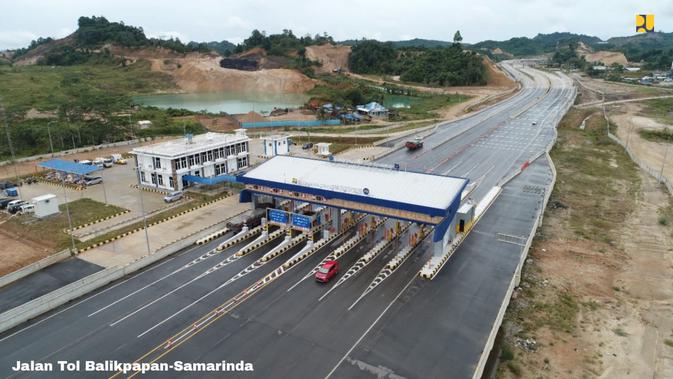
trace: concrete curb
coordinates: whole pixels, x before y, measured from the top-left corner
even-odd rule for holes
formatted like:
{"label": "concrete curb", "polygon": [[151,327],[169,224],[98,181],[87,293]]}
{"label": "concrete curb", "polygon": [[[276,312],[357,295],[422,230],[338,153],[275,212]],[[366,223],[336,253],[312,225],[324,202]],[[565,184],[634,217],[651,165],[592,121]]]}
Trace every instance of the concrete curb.
{"label": "concrete curb", "polygon": [[[234,195],[229,193],[228,195],[224,196],[218,198],[191,208],[176,214],[151,223],[147,225],[148,229],[150,227],[167,221],[181,216],[188,213],[229,197]],[[139,227],[129,231],[116,236],[87,246],[76,251],[76,254],[79,254],[88,250],[99,247],[142,230],[145,228],[143,227]]]}
{"label": "concrete curb", "polygon": [[68,233],[99,223],[119,216],[128,213],[132,211],[128,210],[126,210],[118,213],[90,222],[77,226],[71,229],[64,229],[65,232]]}

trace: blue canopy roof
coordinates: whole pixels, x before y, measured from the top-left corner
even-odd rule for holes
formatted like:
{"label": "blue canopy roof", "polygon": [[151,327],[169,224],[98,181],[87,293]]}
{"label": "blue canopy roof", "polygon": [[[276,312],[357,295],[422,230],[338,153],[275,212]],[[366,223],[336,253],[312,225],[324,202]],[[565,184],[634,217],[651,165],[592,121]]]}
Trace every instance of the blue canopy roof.
{"label": "blue canopy roof", "polygon": [[197,176],[191,175],[182,175],[182,179],[188,182],[204,184],[211,185],[223,182],[236,182],[237,180],[236,176],[228,175],[224,174],[209,178],[205,178]]}
{"label": "blue canopy roof", "polygon": [[96,166],[83,164],[59,159],[52,159],[44,162],[38,163],[38,166],[63,172],[80,175],[85,175],[95,171],[100,170],[100,168]]}

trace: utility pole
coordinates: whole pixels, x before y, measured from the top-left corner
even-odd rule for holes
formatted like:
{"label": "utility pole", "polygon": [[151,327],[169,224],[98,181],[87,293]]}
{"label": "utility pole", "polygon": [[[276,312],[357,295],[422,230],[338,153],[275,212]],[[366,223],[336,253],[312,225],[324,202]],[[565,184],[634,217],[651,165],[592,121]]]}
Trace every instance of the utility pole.
{"label": "utility pole", "polygon": [[49,139],[50,149],[52,158],[54,155],[54,151],[52,137],[50,130],[50,124],[55,123],[58,121],[49,121],[47,124],[47,128]]}
{"label": "utility pole", "polygon": [[[0,111],[2,111],[4,123],[5,130],[11,157],[12,165],[14,167],[14,171],[16,184],[18,187],[19,183],[18,169],[17,169],[15,153],[13,147],[10,133],[8,123],[6,109],[2,105],[0,100]],[[17,186],[17,190],[20,196],[20,192]]]}
{"label": "utility pole", "polygon": [[665,181],[663,180],[664,176],[663,177],[665,165],[667,159],[670,146],[670,145],[671,144],[667,143],[663,158],[660,172],[659,177],[659,181],[661,182]]}

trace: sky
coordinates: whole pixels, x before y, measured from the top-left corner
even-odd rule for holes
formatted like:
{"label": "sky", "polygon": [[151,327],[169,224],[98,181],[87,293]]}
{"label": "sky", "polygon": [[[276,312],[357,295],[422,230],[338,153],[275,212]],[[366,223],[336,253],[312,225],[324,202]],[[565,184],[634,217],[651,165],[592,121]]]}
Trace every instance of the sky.
{"label": "sky", "polygon": [[160,38],[177,37],[184,41],[230,41],[239,44],[254,28],[276,34],[283,29],[291,29],[296,35],[313,34],[327,32],[337,40],[367,37],[382,40],[401,40],[415,38],[451,40],[455,31],[460,30],[465,42],[473,43],[488,39],[501,40],[522,36],[532,37],[539,33],[570,32],[594,35],[604,39],[635,34],[635,14],[655,14],[655,30],[673,32],[673,0],[640,1],[622,0],[472,0],[465,1],[447,0],[342,0],[320,1],[289,0],[281,1],[259,0],[164,0],[160,1],[138,0],[0,0],[0,50],[24,47],[38,37],[64,37],[75,30],[79,16],[104,16],[111,21],[122,21],[126,24],[143,27],[147,36]]}

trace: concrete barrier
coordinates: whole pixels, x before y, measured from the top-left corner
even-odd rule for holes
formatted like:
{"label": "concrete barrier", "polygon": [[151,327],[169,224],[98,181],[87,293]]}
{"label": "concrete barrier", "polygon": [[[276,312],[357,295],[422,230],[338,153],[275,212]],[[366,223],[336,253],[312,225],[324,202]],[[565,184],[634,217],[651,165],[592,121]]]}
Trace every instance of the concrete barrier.
{"label": "concrete barrier", "polygon": [[121,278],[137,271],[170,255],[188,246],[192,245],[198,237],[193,236],[189,238],[184,238],[177,243],[160,249],[151,254],[138,259],[122,267],[114,267],[103,270],[83,278],[26,303],[0,314],[0,332],[3,332],[53,309]]}
{"label": "concrete barrier", "polygon": [[20,269],[0,277],[0,288],[5,286],[47,267],[66,259],[71,256],[69,249],[67,249],[51,255],[31,264]]}

